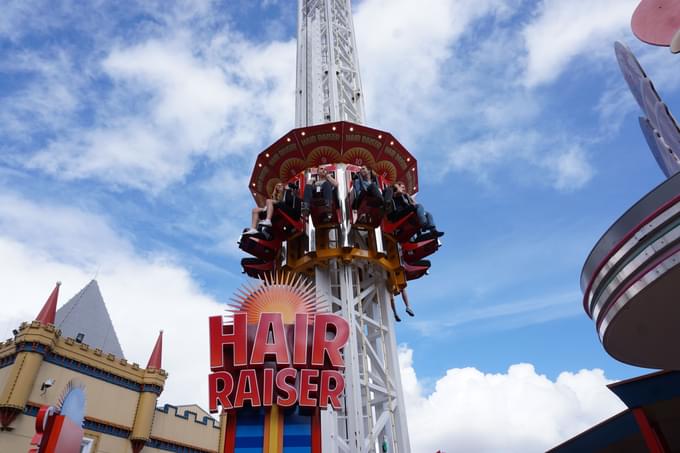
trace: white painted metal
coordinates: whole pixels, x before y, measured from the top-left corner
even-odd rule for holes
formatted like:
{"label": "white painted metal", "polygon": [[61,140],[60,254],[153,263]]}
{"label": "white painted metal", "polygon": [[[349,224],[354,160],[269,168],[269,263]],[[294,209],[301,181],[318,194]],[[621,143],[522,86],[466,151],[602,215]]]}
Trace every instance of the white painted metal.
{"label": "white painted metal", "polygon": [[322,435],[324,451],[333,452],[380,452],[385,442],[388,452],[409,452],[410,450],[399,370],[397,349],[393,321],[389,304],[389,293],[385,285],[385,274],[382,268],[362,261],[345,264],[340,261],[332,261],[326,269],[316,269],[316,285],[318,295],[331,303],[334,310],[350,321],[351,333],[348,345],[345,349],[346,376],[346,387],[343,411],[324,414],[322,421]]}
{"label": "white painted metal", "polygon": [[363,100],[351,9],[350,0],[299,0],[298,5],[297,89],[296,94],[296,127],[301,127],[328,122],[345,120],[356,123],[363,123],[364,117]]}
{"label": "white painted metal", "polygon": [[[334,312],[340,313],[349,321],[352,328],[349,343],[345,349],[346,383],[344,406],[341,411],[322,411],[322,443],[324,452],[345,453],[382,452],[385,445],[388,452],[411,452],[405,414],[396,340],[384,270],[366,261],[356,261],[349,263],[335,260],[315,270],[317,295],[330,302]],[[350,0],[298,0],[298,31],[296,109],[296,128],[343,120],[362,124],[364,120],[364,109]],[[346,247],[349,210],[341,203],[343,215],[340,243]],[[340,165],[338,178],[344,182],[344,166]],[[346,189],[340,188],[340,201],[345,199]]]}
{"label": "white painted metal", "polygon": [[[382,452],[385,445],[388,452],[409,452],[410,448],[399,369],[397,345],[386,283],[387,277],[383,269],[364,261],[346,263],[336,260],[315,271],[317,294],[331,303],[334,311],[342,314],[352,325],[352,334],[345,350],[345,372],[346,388],[343,411],[322,411],[322,439],[324,452]],[[350,0],[298,0],[297,86],[295,118],[296,128],[335,121],[364,122],[364,109]],[[348,210],[343,208],[341,239],[342,246],[347,246]]]}

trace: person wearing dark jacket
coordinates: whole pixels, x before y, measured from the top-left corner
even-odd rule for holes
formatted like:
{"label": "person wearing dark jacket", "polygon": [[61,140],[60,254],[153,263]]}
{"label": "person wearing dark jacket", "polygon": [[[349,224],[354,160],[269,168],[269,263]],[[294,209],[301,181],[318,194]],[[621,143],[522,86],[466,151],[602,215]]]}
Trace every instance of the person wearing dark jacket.
{"label": "person wearing dark jacket", "polygon": [[353,187],[355,204],[359,202],[357,201],[366,194],[376,198],[382,198],[382,195],[378,186],[378,184],[374,174],[366,165],[360,167],[359,175],[353,180]]}
{"label": "person wearing dark jacket", "polygon": [[333,189],[338,187],[338,183],[328,172],[325,168],[319,168],[317,172],[317,177],[316,181],[309,181],[305,186],[302,208],[302,212],[303,216],[308,216],[312,199],[315,192],[320,192],[327,206],[332,206]]}
{"label": "person wearing dark jacket", "polygon": [[390,198],[393,203],[393,211],[387,216],[392,218],[397,217],[405,211],[414,211],[422,228],[426,230],[431,230],[435,232],[436,236],[441,236],[445,233],[437,231],[432,215],[422,205],[418,203],[409,195],[403,182],[397,181],[386,195],[386,200],[389,204]]}

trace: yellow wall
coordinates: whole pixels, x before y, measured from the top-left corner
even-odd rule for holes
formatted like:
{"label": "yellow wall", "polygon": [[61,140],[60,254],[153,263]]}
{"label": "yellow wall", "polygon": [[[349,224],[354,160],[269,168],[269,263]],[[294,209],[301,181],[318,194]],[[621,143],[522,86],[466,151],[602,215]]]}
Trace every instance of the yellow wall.
{"label": "yellow wall", "polygon": [[[42,361],[36,374],[34,383],[28,394],[28,403],[35,406],[46,405],[57,406],[59,398],[69,380],[75,379],[84,384],[86,396],[86,417],[127,430],[132,431],[140,398],[146,400],[150,408],[155,407],[155,394],[145,394],[74,371],[55,364]],[[27,341],[35,341],[34,336],[56,354],[127,379],[138,384],[151,384],[163,387],[167,374],[162,370],[143,370],[139,365],[75,342],[72,338],[63,338],[53,326],[34,322],[20,326],[20,337]],[[159,440],[202,449],[217,452],[219,440],[219,430],[210,419],[205,425],[196,421],[196,417],[190,413],[186,419],[181,417],[188,410],[197,413],[200,422],[206,413],[194,405],[179,408],[177,416],[174,408],[169,408],[168,413],[155,409],[149,410],[153,415],[151,437]],[[28,451],[30,440],[35,432],[35,417],[19,414],[11,425],[12,431],[0,431],[0,453],[22,453]],[[96,432],[86,431],[86,436],[96,440],[95,451],[102,453],[132,453],[131,442],[127,439]],[[12,372],[13,364],[0,369],[0,390],[4,388]],[[0,342],[0,358],[14,353],[16,346],[13,342]],[[42,383],[53,378],[54,384],[44,392],[40,390]],[[161,452],[156,449],[144,447],[142,453]]]}
{"label": "yellow wall", "polygon": [[[95,452],[98,453],[132,453],[131,443],[128,439],[107,435],[101,433],[86,431],[86,436],[92,438],[96,437]],[[144,448],[141,453],[146,453],[148,449]]]}
{"label": "yellow wall", "polygon": [[[25,453],[29,451],[30,441],[35,431],[35,417],[28,417],[22,414],[18,416],[11,426],[15,429],[8,432],[0,432],[0,452],[7,453]],[[1,386],[4,382],[0,380],[0,384]]]}
{"label": "yellow wall", "polygon": [[[105,420],[110,423],[128,428],[132,426],[139,393],[95,378],[90,377],[50,363],[43,363],[28,401],[39,404],[56,405],[62,391],[69,380],[74,378],[85,385],[86,399],[86,415],[101,420]],[[43,394],[40,390],[40,384],[49,378],[55,379],[55,385]]]}
{"label": "yellow wall", "polygon": [[[185,411],[196,412],[190,408],[178,408],[178,412],[176,417],[174,408],[168,407],[168,414],[156,409],[151,436],[155,438],[173,441],[184,444],[193,445],[200,448],[217,451],[219,439],[219,431],[217,422],[214,428],[212,421],[208,420],[206,425],[196,422],[196,417],[192,414],[188,414],[188,419],[181,418],[179,415],[184,415]],[[198,415],[198,421],[203,419],[202,413]]]}
{"label": "yellow wall", "polygon": [[0,392],[7,379],[11,369],[11,365],[0,369]]}

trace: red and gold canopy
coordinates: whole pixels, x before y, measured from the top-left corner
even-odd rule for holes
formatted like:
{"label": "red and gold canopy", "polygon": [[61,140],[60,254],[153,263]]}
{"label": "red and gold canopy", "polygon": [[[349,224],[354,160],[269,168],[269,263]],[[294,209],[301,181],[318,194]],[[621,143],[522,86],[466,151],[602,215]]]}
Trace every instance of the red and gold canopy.
{"label": "red and gold canopy", "polygon": [[295,129],[292,130],[258,155],[250,181],[249,187],[256,200],[268,197],[276,183],[288,181],[305,169],[325,164],[344,163],[356,165],[367,165],[389,182],[404,181],[410,194],[417,192],[418,187],[417,160],[390,133],[343,121]]}

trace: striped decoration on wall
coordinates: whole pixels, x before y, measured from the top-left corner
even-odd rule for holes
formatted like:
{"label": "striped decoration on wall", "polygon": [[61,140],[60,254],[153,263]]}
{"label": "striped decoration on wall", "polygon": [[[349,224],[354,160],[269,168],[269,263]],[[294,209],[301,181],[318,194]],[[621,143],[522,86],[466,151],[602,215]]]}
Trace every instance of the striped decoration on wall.
{"label": "striped decoration on wall", "polygon": [[320,419],[319,410],[305,410],[302,414],[298,408],[285,410],[275,406],[265,409],[246,408],[228,414],[225,441],[225,453],[321,453]]}

